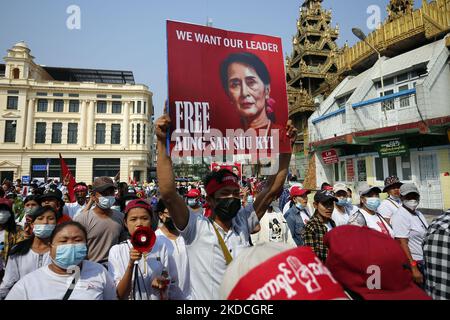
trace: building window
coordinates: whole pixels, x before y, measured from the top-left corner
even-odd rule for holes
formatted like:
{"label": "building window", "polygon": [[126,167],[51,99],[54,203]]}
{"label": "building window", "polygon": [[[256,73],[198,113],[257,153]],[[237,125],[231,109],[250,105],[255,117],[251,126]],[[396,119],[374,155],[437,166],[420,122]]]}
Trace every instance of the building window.
{"label": "building window", "polygon": [[105,144],[105,138],[106,124],[97,124],[96,127],[96,144]]}
{"label": "building window", "polygon": [[79,100],[70,100],[69,103],[69,112],[74,113],[78,113],[79,111]]}
{"label": "building window", "polygon": [[[410,98],[409,96],[405,96],[400,98],[400,106],[401,108],[410,106]],[[399,92],[405,91],[409,90],[409,89],[408,85],[404,85],[399,87]]]}
{"label": "building window", "polygon": [[69,93],[68,96],[70,97],[74,97],[78,98],[79,96],[79,94]]}
{"label": "building window", "polygon": [[15,142],[16,136],[16,126],[17,122],[14,120],[6,120],[5,123],[5,129],[4,142]]}
{"label": "building window", "polygon": [[141,142],[140,131],[141,127],[140,124],[137,124],[136,135],[136,144],[140,144]]}
{"label": "building window", "polygon": [[[393,99],[389,99],[382,102],[382,111],[385,111],[394,110],[395,108],[394,100]],[[380,97],[386,96],[390,95],[394,93],[394,90],[388,90],[383,93],[385,94],[381,93],[380,92]]]}
{"label": "building window", "polygon": [[64,112],[64,101],[62,100],[54,100],[53,108],[53,112]]}
{"label": "building window", "polygon": [[135,132],[134,128],[134,124],[132,124],[132,131],[131,129],[132,137],[132,143],[133,145],[135,140],[134,137],[134,130]]}
{"label": "building window", "polygon": [[45,143],[46,137],[46,123],[44,122],[37,122],[36,124],[36,128],[35,143]]}
{"label": "building window", "polygon": [[58,97],[62,97],[65,95],[62,93],[53,93],[53,96]]}
{"label": "building window", "polygon": [[8,96],[7,99],[7,109],[13,110],[17,110],[18,108],[18,97],[16,96]]}
{"label": "building window", "polygon": [[120,144],[120,138],[121,128],[120,124],[112,124],[111,129],[111,144]]}
{"label": "building window", "polygon": [[366,162],[365,159],[361,159],[363,160],[357,160],[357,169],[358,181],[361,182],[366,182],[367,180]]}
{"label": "building window", "polygon": [[13,71],[13,79],[19,79],[20,75],[20,71],[19,68],[14,68]]}
{"label": "building window", "polygon": [[57,143],[57,144],[61,143],[62,127],[62,123],[53,123],[52,126],[52,143]]}
{"label": "building window", "polygon": [[145,146],[146,142],[146,126],[144,123],[143,130],[143,143]]}
{"label": "building window", "polygon": [[98,177],[104,176],[113,177],[117,175],[118,172],[119,174],[120,168],[120,158],[108,159],[95,159],[94,157],[93,162],[93,180]]}
{"label": "building window", "polygon": [[137,104],[137,113],[140,114],[141,112],[141,101],[138,101]]}
{"label": "building window", "polygon": [[39,96],[47,96],[47,93],[45,92],[37,92],[36,95]]}
{"label": "building window", "polygon": [[[61,174],[60,158],[31,158],[31,179],[38,178],[56,178],[62,182],[61,178],[62,172]],[[66,164],[74,176],[76,176],[76,171],[77,167],[75,158],[63,158]],[[48,177],[47,175],[47,171],[35,170],[35,167],[38,166],[42,167],[47,165],[47,161],[49,161],[49,166]]]}
{"label": "building window", "polygon": [[385,176],[384,174],[383,163],[383,158],[381,158],[377,157],[376,159],[375,157],[375,168],[376,180],[379,181],[383,181]]}
{"label": "building window", "polygon": [[112,113],[117,114],[121,114],[122,112],[122,103],[118,101],[113,101],[112,104]]}
{"label": "building window", "polygon": [[37,112],[47,112],[48,105],[48,101],[45,99],[39,99],[38,102],[37,108]]}
{"label": "building window", "polygon": [[397,82],[402,82],[408,80],[408,73],[404,73],[397,76]]}
{"label": "building window", "polygon": [[144,107],[143,112],[144,110],[144,115],[148,114],[147,113],[147,103],[148,102],[144,101]]}
{"label": "building window", "polygon": [[122,96],[120,95],[112,95],[112,99],[122,99]]}
{"label": "building window", "polygon": [[132,101],[132,113],[135,114],[135,101]]}
{"label": "building window", "polygon": [[388,176],[398,176],[397,171],[397,164],[396,159],[395,157],[391,157],[387,159],[388,163]]}
{"label": "building window", "polygon": [[342,181],[346,181],[346,161],[340,161],[339,163],[335,163],[334,166],[335,178],[335,182]]}
{"label": "building window", "polygon": [[97,104],[97,113],[106,113],[107,111],[107,105],[106,101],[98,101]]}
{"label": "building window", "polygon": [[405,155],[401,156],[401,162],[402,180],[412,180],[411,161],[410,154]]}
{"label": "building window", "polygon": [[68,126],[68,134],[67,143],[70,144],[77,144],[78,126],[78,124],[76,123],[69,123]]}

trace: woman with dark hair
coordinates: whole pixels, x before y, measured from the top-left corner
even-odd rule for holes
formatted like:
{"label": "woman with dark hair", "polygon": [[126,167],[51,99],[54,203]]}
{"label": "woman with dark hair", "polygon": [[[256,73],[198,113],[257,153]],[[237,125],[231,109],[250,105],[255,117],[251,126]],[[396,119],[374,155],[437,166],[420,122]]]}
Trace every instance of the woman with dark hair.
{"label": "woman with dark hair", "polygon": [[[223,88],[240,115],[244,129],[266,129],[268,133],[272,129],[277,129],[284,130],[283,127],[275,124],[275,115],[273,110],[275,102],[270,96],[271,88],[270,86],[271,80],[269,72],[267,68],[260,58],[253,54],[245,52],[235,53],[228,56],[222,63],[220,67],[220,75]],[[280,132],[280,138],[286,135],[282,136]]]}
{"label": "woman with dark hair", "polygon": [[30,214],[35,210],[40,207],[38,200],[38,196],[34,195],[30,195],[25,198],[25,199],[23,203],[24,206],[22,212],[19,216],[16,222],[19,225],[23,228],[25,233],[29,236],[33,233],[30,227],[31,219]]}
{"label": "woman with dark hair", "polygon": [[108,300],[112,300],[116,299],[115,287],[112,279],[105,268],[100,264],[86,260],[88,248],[87,247],[87,234],[86,230],[80,223],[73,221],[68,221],[60,224],[56,226],[50,238],[50,257],[52,262],[48,265],[42,267],[28,274],[16,283],[7,296],[5,300]]}
{"label": "woman with dark hair", "polygon": [[49,206],[44,207],[40,207],[30,214],[31,222],[31,227],[34,233],[30,238],[20,242],[11,249],[9,262],[5,270],[5,275],[0,287],[0,299],[4,299],[14,284],[27,274],[38,269],[43,266],[51,263],[49,252],[50,248],[49,243],[50,237],[56,225],[56,217],[57,213],[55,209]]}
{"label": "woman with dark hair", "polygon": [[7,263],[11,248],[17,243],[25,239],[26,238],[25,234],[20,226],[16,225],[14,215],[12,209],[12,203],[9,199],[0,198],[0,281],[2,280],[4,273],[4,268],[6,268]]}

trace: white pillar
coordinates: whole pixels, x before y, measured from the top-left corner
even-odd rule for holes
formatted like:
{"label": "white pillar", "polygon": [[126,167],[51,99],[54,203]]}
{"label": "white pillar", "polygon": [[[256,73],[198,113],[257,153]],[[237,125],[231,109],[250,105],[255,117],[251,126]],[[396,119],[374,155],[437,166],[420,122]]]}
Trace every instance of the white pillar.
{"label": "white pillar", "polygon": [[34,123],[34,115],[35,103],[35,99],[31,99],[28,101],[27,120],[25,128],[26,136],[25,145],[27,149],[31,149],[33,144]]}
{"label": "white pillar", "polygon": [[130,112],[129,108],[130,102],[126,101],[124,104],[124,118],[122,128],[122,134],[121,132],[122,138],[121,136],[122,141],[122,145],[124,149],[128,149],[129,147],[130,134],[129,129],[129,124]]}
{"label": "white pillar", "polygon": [[78,143],[80,147],[85,147],[86,145],[87,122],[87,114],[88,116],[87,109],[87,102],[86,100],[82,100],[81,103],[81,110],[80,115],[81,113],[80,120],[80,138],[79,143]]}
{"label": "white pillar", "polygon": [[95,134],[94,129],[95,131],[94,124],[95,111],[94,106],[94,101],[90,101],[89,104],[88,110],[87,131],[87,147],[93,147],[94,143],[94,136]]}

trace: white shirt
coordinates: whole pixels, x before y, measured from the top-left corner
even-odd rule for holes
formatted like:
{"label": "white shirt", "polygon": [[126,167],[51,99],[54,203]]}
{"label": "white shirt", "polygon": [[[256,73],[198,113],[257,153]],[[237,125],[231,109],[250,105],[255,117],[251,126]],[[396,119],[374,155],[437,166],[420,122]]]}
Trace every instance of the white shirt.
{"label": "white shirt", "polygon": [[387,199],[383,200],[377,210],[378,213],[382,216],[387,219],[391,219],[392,215],[398,210],[398,208],[402,206],[401,202],[399,202],[390,196]]}
{"label": "white shirt", "polygon": [[[58,274],[50,270],[48,265],[43,267],[28,274],[16,283],[7,296],[5,300],[62,300],[73,280],[74,275],[70,274],[64,275]],[[79,279],[74,288],[69,300],[116,300],[116,291],[113,280],[105,268],[101,265],[91,261],[83,260]]]}
{"label": "white shirt", "polygon": [[392,237],[394,237],[394,234],[392,228],[388,225],[389,224],[376,214],[373,214],[373,215],[369,213],[365,210],[361,208],[359,210],[363,215],[367,224],[367,227],[383,233]]}
{"label": "white shirt", "polygon": [[71,219],[72,217],[72,220],[77,213],[80,209],[80,211],[85,208],[86,204],[86,203],[83,205],[78,204],[78,202],[73,202],[75,203],[67,203],[63,208],[63,213],[70,216]]}
{"label": "white shirt", "polygon": [[394,231],[394,236],[397,238],[403,238],[408,239],[408,246],[412,256],[414,260],[419,261],[423,261],[423,254],[422,243],[427,230],[428,226],[426,219],[420,211],[415,211],[416,215],[412,214],[402,206],[395,212],[391,219],[391,223]]}
{"label": "white shirt", "polygon": [[0,285],[0,299],[3,299],[14,285],[17,282],[26,275],[42,267],[50,264],[51,262],[49,251],[43,254],[38,254],[31,249],[24,255],[11,255],[9,259],[5,270],[5,274],[3,279]]}
{"label": "white shirt", "polygon": [[165,244],[168,252],[169,267],[171,279],[171,283],[169,291],[169,300],[191,300],[191,287],[189,273],[189,263],[184,238],[180,236],[175,240],[169,239],[159,228],[155,233],[158,238]]}
{"label": "white shirt", "polygon": [[273,212],[266,212],[260,221],[261,228],[259,232],[251,235],[252,242],[254,245],[259,244],[271,242],[280,242],[285,243],[292,246],[293,248],[297,247],[292,237],[292,235],[283,214],[278,207],[273,207]]}
{"label": "white shirt", "polygon": [[335,207],[332,214],[332,220],[335,222],[336,226],[340,226],[348,224],[349,219],[351,215],[357,211],[358,211],[358,207],[357,207],[353,205],[348,205],[343,207],[344,209],[344,214]]}
{"label": "white shirt", "polygon": [[[139,285],[141,290],[135,294],[135,300],[143,300],[160,300],[160,291],[152,288],[151,284],[154,278],[161,276],[163,269],[166,269],[170,273],[167,248],[161,238],[157,238],[151,251],[147,255],[142,257],[138,264],[140,272],[139,273]],[[108,263],[108,271],[113,279],[116,286],[117,286],[125,274],[130,258],[130,251],[132,247],[131,242],[128,240],[112,247],[109,252]],[[135,276],[133,271],[132,284],[134,283]]]}
{"label": "white shirt", "polygon": [[[212,224],[206,217],[190,213],[188,223],[185,229],[179,232],[185,240],[190,266],[190,277],[192,289],[192,298],[195,300],[219,300],[219,288],[223,280],[223,276],[227,267],[225,258]],[[248,205],[246,208],[241,208],[237,215],[232,221],[232,228],[226,233],[221,227],[216,224],[219,233],[222,237],[232,257],[236,258],[243,249],[250,246],[249,239],[251,233],[259,222],[252,205]]]}

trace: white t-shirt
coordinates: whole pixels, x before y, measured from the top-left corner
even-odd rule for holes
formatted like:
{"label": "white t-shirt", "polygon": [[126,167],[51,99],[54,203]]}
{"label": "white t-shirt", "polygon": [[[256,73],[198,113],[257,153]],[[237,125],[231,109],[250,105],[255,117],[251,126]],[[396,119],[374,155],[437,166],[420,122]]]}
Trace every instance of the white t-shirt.
{"label": "white t-shirt", "polygon": [[388,198],[381,202],[380,206],[378,207],[377,212],[382,216],[387,219],[391,219],[392,215],[398,210],[398,208],[402,206],[401,202],[397,202],[394,198],[390,197],[388,197]]}
{"label": "white t-shirt", "polygon": [[17,282],[26,275],[46,265],[49,265],[51,262],[49,251],[43,254],[39,254],[30,249],[27,254],[23,255],[11,255],[6,268],[4,277],[0,285],[0,299],[3,299],[14,285]]}
{"label": "white t-shirt", "polygon": [[171,280],[171,284],[169,290],[169,300],[191,300],[191,287],[189,275],[189,263],[184,238],[180,236],[175,240],[169,239],[159,228],[155,233],[158,238],[165,244],[168,252],[168,257]]}
{"label": "white t-shirt", "polygon": [[359,210],[363,215],[367,224],[367,227],[383,233],[392,237],[394,237],[394,233],[392,229],[389,225],[387,225],[389,224],[376,214],[373,215],[369,213],[365,210],[361,208]]}
{"label": "white t-shirt", "polygon": [[404,238],[408,239],[408,246],[412,256],[414,260],[419,261],[423,261],[423,254],[422,243],[427,230],[428,226],[426,219],[421,212],[416,210],[416,215],[412,214],[408,211],[402,206],[395,212],[391,219],[391,223],[394,231],[394,236],[397,238]]}
{"label": "white t-shirt", "polygon": [[[16,283],[7,296],[5,300],[62,300],[72,282],[75,275],[70,274],[66,275],[62,275],[55,273],[49,269],[49,266],[45,266],[28,274]],[[116,289],[113,281],[111,277],[103,266],[94,262],[83,260],[79,278],[74,288],[69,300],[116,300]]]}
{"label": "white t-shirt", "polygon": [[266,212],[260,221],[261,228],[259,232],[251,235],[252,242],[254,245],[259,244],[271,242],[280,242],[285,243],[292,246],[293,248],[297,247],[292,237],[291,232],[282,212],[275,206],[273,212]]}
{"label": "white t-shirt", "polygon": [[83,205],[78,204],[78,202],[73,202],[75,203],[67,203],[63,208],[63,213],[70,216],[71,219],[73,219],[78,211],[84,209],[86,205],[86,203]]}
{"label": "white t-shirt", "polygon": [[[188,223],[185,229],[180,232],[185,240],[190,266],[190,277],[192,289],[192,298],[195,300],[219,300],[219,288],[223,280],[223,276],[227,267],[224,255],[212,224],[206,217],[190,213]],[[221,227],[216,224],[219,233],[222,237],[232,257],[236,258],[243,249],[250,246],[249,240],[251,231],[257,226],[259,222],[252,204],[240,209],[237,215],[232,221],[232,228],[226,233]]]}
{"label": "white t-shirt", "polygon": [[359,208],[353,205],[348,205],[343,207],[344,209],[344,213],[341,212],[335,207],[332,214],[332,220],[335,222],[336,226],[340,226],[348,224],[349,219],[351,215],[355,213],[358,209]]}
{"label": "white t-shirt", "polygon": [[[151,252],[141,258],[138,265],[140,270],[139,275],[139,285],[141,289],[140,292],[135,292],[135,300],[143,300],[160,300],[160,291],[152,288],[151,284],[154,278],[162,274],[163,269],[167,269],[170,275],[170,271],[168,259],[168,252],[163,240],[157,237],[157,238]],[[112,247],[109,252],[108,263],[108,271],[113,279],[116,286],[117,286],[125,274],[130,258],[130,251],[132,247],[131,242],[128,240],[113,246]],[[134,283],[135,276],[133,271],[132,284]]]}

